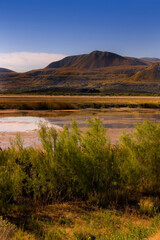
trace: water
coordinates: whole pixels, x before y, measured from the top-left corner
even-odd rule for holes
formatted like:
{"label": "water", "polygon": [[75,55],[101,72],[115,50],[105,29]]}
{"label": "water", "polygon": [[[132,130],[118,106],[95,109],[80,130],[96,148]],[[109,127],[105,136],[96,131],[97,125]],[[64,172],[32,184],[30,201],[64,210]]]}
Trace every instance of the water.
{"label": "water", "polygon": [[[26,116],[28,117],[0,117],[0,132],[22,132],[31,131],[39,129],[39,125],[42,124],[49,124],[47,125],[51,126],[47,120],[43,118],[37,117],[32,117]],[[56,128],[58,128],[58,126],[56,126],[53,124],[51,125]]]}
{"label": "water", "polygon": [[36,117],[0,117],[0,132],[21,132],[30,131],[38,129],[38,125],[40,122],[44,123],[46,122],[45,119]]}
{"label": "water", "polygon": [[[129,128],[133,128],[136,123],[141,123],[145,120],[149,120],[153,122],[158,122],[160,119],[160,114],[122,114],[118,113],[120,114],[109,114],[99,115],[100,120],[102,120],[104,127],[106,127],[108,129],[112,129],[117,128],[122,129]],[[65,125],[68,127],[69,127],[72,120],[76,120],[77,123],[80,128],[84,128],[86,126],[87,122],[87,120],[91,119],[97,116],[86,115],[84,116],[73,116],[50,118],[46,118],[46,120],[52,124],[59,125],[60,127],[64,127],[62,126]]]}
{"label": "water", "polygon": [[[69,127],[72,120],[75,120],[82,131],[86,129],[87,120],[93,118],[93,115],[87,114],[89,115],[81,115],[58,117],[44,117],[46,118],[38,117],[33,117],[29,116],[23,117],[0,117],[0,146],[3,148],[9,146],[9,139],[15,137],[16,133],[20,131],[25,146],[31,146],[29,145],[35,146],[40,145],[38,134],[39,123],[45,123],[49,126],[54,126],[57,130],[65,125]],[[102,113],[97,116],[103,121],[103,125],[107,128],[107,135],[112,139],[110,140],[114,143],[117,141],[124,131],[129,133],[133,128],[136,123],[141,123],[145,120],[149,120],[153,122],[160,122],[160,114],[158,113],[151,114],[147,113],[135,113],[137,114],[130,113],[124,114],[126,113],[108,113],[102,114]]]}
{"label": "water", "polygon": [[28,117],[0,117],[0,147],[3,149],[9,147],[10,147],[10,143],[15,137],[17,133],[20,133],[21,138],[23,141],[24,148],[25,147],[31,146],[35,147],[39,147],[41,144],[39,138],[38,131],[40,123],[41,124],[47,124],[48,126],[52,126],[57,129],[62,129],[58,126],[53,124],[50,124],[46,119],[38,117],[30,117],[26,116]]}

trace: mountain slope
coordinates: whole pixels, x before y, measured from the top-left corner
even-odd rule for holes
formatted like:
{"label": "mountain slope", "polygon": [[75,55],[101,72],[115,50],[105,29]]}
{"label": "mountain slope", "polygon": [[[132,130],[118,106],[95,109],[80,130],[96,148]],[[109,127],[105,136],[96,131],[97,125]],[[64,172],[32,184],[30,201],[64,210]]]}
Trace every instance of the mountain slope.
{"label": "mountain slope", "polygon": [[13,73],[13,71],[9,69],[4,68],[0,68],[0,74],[3,73]]}
{"label": "mountain slope", "polygon": [[156,82],[160,83],[160,63],[156,63],[146,68],[145,70],[139,71],[129,79],[132,79],[132,81],[137,82],[145,82],[149,83],[154,82],[154,83]]}
{"label": "mountain slope", "polygon": [[135,58],[123,57],[114,53],[97,51],[94,51],[89,54],[78,55],[74,56],[67,57],[59,61],[54,62],[48,65],[47,68],[65,68],[67,67],[72,68],[83,69],[87,69],[104,68],[110,66],[119,66],[124,65],[124,66],[143,65],[147,65],[147,64],[140,60]]}
{"label": "mountain slope", "polygon": [[140,58],[140,60],[144,61],[153,62],[151,63],[160,62],[160,59],[159,58],[155,58],[143,57],[145,58]]}

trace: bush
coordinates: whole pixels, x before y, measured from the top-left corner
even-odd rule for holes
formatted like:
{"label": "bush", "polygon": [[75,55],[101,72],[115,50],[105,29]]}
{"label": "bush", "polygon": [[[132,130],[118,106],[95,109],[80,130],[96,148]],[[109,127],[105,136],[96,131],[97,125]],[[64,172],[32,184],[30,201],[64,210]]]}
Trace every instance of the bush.
{"label": "bush", "polygon": [[119,162],[121,179],[123,179],[123,184],[125,184],[125,188],[130,189],[135,195],[135,192],[139,193],[148,194],[154,195],[155,194],[159,196],[160,192],[160,177],[159,173],[160,165],[160,149],[159,145],[160,139],[160,124],[150,123],[149,121],[145,121],[141,124],[136,125],[134,133],[130,134],[124,134],[120,141],[119,158]]}
{"label": "bush", "polygon": [[25,148],[19,136],[12,144],[11,148],[0,151],[0,201],[3,206],[7,206],[11,203],[17,204],[28,200],[41,201],[45,203],[57,200],[71,200],[75,199],[86,200],[102,205],[107,205],[114,202],[119,203],[131,201],[139,202],[142,197],[149,196],[153,196],[159,198],[160,192],[160,176],[159,172],[160,166],[160,125],[146,122],[140,125],[136,125],[134,133],[128,134],[124,134],[120,140],[119,144],[115,146],[111,145],[109,140],[106,136],[106,132],[100,120],[96,118],[88,122],[89,128],[83,135],[74,121],[69,129],[64,126],[63,130],[59,131],[42,124],[39,131],[43,149]]}

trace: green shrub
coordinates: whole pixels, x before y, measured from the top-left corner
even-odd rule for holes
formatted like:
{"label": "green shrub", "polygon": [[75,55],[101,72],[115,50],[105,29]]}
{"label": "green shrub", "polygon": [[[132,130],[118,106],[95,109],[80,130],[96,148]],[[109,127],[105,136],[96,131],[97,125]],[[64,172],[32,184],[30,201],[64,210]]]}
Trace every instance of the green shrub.
{"label": "green shrub", "polygon": [[112,192],[113,188],[113,183],[115,179],[114,159],[113,156],[111,148],[110,140],[106,137],[106,131],[102,125],[102,123],[99,119],[95,118],[94,120],[90,121],[89,122],[89,130],[87,130],[82,139],[82,143],[81,144],[82,148],[84,169],[85,170],[84,177],[84,181],[83,185],[85,186],[84,191],[85,189],[88,193],[89,194],[93,195],[92,194],[96,195],[97,198],[99,194],[99,199],[103,197],[102,196],[105,192],[105,197],[106,195],[107,199]]}
{"label": "green shrub", "polygon": [[106,132],[100,120],[96,118],[88,122],[89,128],[83,135],[74,121],[69,129],[64,126],[63,130],[58,131],[45,125],[41,125],[39,132],[43,149],[24,148],[23,143],[19,137],[12,143],[10,148],[0,151],[0,202],[6,206],[11,203],[16,204],[26,200],[42,201],[45,203],[55,200],[63,200],[84,199],[88,200],[92,203],[103,205],[107,205],[114,202],[119,203],[131,201],[138,203],[143,196],[153,196],[159,198],[160,192],[160,176],[159,172],[160,166],[160,125],[155,123],[145,122],[140,125],[136,125],[134,133],[128,134],[124,134],[120,140],[119,144],[115,146],[111,145],[110,141],[106,136]]}
{"label": "green shrub", "polygon": [[155,213],[157,213],[160,206],[160,202],[158,198],[149,197],[145,197],[141,199],[140,200],[138,204],[139,206],[140,213],[150,215],[148,216],[153,216],[157,214]]}
{"label": "green shrub", "polygon": [[149,121],[145,121],[141,124],[136,125],[134,133],[128,134],[124,134],[121,139],[120,144],[118,159],[119,163],[121,179],[123,180],[123,184],[125,184],[125,188],[127,188],[134,192],[146,194],[153,194],[160,195],[160,177],[159,173],[160,165],[160,149],[159,145],[160,139],[160,124],[150,123]]}

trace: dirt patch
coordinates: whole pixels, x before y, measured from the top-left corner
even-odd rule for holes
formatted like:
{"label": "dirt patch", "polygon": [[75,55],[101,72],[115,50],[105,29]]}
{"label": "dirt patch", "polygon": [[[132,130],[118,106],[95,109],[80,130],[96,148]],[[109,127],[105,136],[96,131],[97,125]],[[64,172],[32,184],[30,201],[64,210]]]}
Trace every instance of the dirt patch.
{"label": "dirt patch", "polygon": [[148,239],[149,240],[160,240],[160,232],[158,233],[154,236]]}

